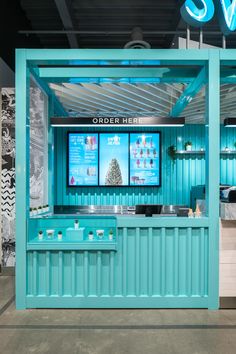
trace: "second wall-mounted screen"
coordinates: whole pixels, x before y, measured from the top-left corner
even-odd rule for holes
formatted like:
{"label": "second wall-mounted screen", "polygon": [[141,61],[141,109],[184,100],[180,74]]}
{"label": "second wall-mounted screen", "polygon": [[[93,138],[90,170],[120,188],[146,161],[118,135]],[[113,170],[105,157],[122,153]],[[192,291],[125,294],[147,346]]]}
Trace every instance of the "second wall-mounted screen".
{"label": "second wall-mounted screen", "polygon": [[101,133],[99,136],[99,182],[100,186],[128,186],[129,182],[129,133]]}
{"label": "second wall-mounted screen", "polygon": [[160,186],[160,133],[155,133],[151,132],[149,133],[130,133],[130,185],[133,186],[139,185],[152,186]]}

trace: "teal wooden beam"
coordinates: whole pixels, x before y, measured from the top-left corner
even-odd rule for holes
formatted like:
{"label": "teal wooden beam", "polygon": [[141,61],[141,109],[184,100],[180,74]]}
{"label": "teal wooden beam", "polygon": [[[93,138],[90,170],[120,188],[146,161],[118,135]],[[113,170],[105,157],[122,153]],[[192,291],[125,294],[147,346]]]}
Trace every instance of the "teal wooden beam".
{"label": "teal wooden beam", "polygon": [[219,49],[220,57],[221,64],[226,65],[236,65],[236,50],[234,49]]}
{"label": "teal wooden beam", "polygon": [[215,51],[214,49],[209,49],[209,59],[207,71],[208,81],[206,88],[206,151],[206,202],[209,219],[209,281],[208,292],[210,309],[218,309],[219,305],[219,207],[220,199],[219,201],[220,161],[220,68],[219,51]]}
{"label": "teal wooden beam", "polygon": [[48,83],[73,83],[77,84],[90,83],[94,84],[113,83],[119,83],[138,84],[142,84],[140,83],[146,84],[169,83],[169,84],[176,83],[189,83],[193,82],[196,77],[197,76],[191,77],[182,76],[180,77],[175,76],[171,76],[169,77],[158,78],[148,77],[141,78],[139,77],[128,78],[122,77],[115,77],[111,78],[105,77],[98,78],[94,77],[77,77],[71,78],[67,77],[67,78],[63,77],[59,78],[53,77],[44,78],[44,81]]}
{"label": "teal wooden beam", "polygon": [[176,65],[184,62],[187,65],[193,65],[193,63],[199,62],[201,66],[203,61],[208,61],[208,49],[203,49],[199,51],[198,49],[193,49],[189,51],[176,49],[169,50],[169,49],[164,50],[156,49],[151,50],[147,49],[141,49],[137,51],[132,49],[67,49],[69,50],[61,49],[26,49],[27,60],[39,63],[50,63],[50,65],[56,64],[58,65],[68,63],[71,65],[76,62],[83,60],[102,60],[100,61],[109,60],[113,61],[134,60],[138,61],[149,60],[147,61],[156,60],[161,62],[170,61]]}
{"label": "teal wooden beam", "polygon": [[24,49],[18,49],[16,52],[16,124],[15,128],[16,140],[16,160],[15,164],[16,172],[16,309],[26,309],[26,291],[27,287],[26,274],[26,261],[27,225],[27,221],[29,214],[29,163],[29,125],[29,92],[30,74],[26,60],[26,53]]}
{"label": "teal wooden beam", "polygon": [[71,82],[76,80],[76,82],[90,82],[93,80],[97,81],[97,77],[102,80],[98,82],[108,82],[109,80],[116,79],[117,82],[122,81],[124,82],[132,77],[134,82],[143,81],[141,79],[148,81],[154,81],[158,82],[168,80],[168,82],[176,81],[185,82],[189,82],[193,81],[196,77],[198,73],[199,69],[195,68],[194,69],[190,68],[157,68],[159,67],[153,68],[148,67],[142,68],[136,68],[128,67],[124,68],[110,67],[95,68],[85,67],[81,68],[71,67],[67,68],[59,67],[48,68],[38,68],[38,74],[40,78],[45,79],[50,82]]}
{"label": "teal wooden beam", "polygon": [[183,111],[188,104],[190,103],[193,98],[199,91],[205,83],[206,81],[206,72],[205,67],[203,67],[193,82],[189,84],[182,94],[181,94],[179,98],[170,112],[170,116],[174,117],[178,117]]}
{"label": "teal wooden beam", "polygon": [[47,95],[51,97],[51,104],[53,101],[54,112],[60,116],[60,115],[64,116],[68,116],[68,112],[65,109],[49,86],[47,82],[41,78],[39,77],[37,68],[30,67],[30,72],[39,86]]}

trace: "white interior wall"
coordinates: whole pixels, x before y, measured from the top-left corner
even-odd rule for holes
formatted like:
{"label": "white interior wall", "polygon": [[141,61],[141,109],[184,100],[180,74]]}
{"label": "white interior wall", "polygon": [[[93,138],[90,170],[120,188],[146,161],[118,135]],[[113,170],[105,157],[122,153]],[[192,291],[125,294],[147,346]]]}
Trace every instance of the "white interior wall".
{"label": "white interior wall", "polygon": [[15,75],[11,68],[5,63],[1,57],[0,58],[0,88],[7,87],[14,87],[15,85]]}
{"label": "white interior wall", "polygon": [[[187,39],[185,38],[179,37],[175,37],[174,41],[173,42],[172,48],[179,49],[186,49],[187,47]],[[198,41],[194,41],[190,39],[189,42],[189,49],[199,49],[199,43]],[[201,46],[202,49],[217,48],[217,47],[207,44],[203,42]],[[203,39],[204,41],[204,38]]]}

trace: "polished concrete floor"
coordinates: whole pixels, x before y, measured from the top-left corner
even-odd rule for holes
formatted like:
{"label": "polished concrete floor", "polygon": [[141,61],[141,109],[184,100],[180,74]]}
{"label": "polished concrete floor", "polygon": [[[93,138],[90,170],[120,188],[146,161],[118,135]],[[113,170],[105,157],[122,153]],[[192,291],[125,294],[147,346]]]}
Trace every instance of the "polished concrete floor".
{"label": "polished concrete floor", "polygon": [[222,310],[218,311],[198,310],[95,310],[36,310],[16,311],[14,303],[14,277],[0,276],[0,354],[26,354],[30,353],[69,354],[75,353],[82,354],[124,354],[128,353],[141,354],[176,354],[236,354],[236,310]]}

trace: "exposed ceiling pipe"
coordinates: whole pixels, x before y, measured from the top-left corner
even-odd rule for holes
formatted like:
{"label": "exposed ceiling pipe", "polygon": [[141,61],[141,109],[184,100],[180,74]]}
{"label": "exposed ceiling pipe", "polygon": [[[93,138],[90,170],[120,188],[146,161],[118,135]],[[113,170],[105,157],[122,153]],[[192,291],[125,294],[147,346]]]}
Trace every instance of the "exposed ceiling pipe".
{"label": "exposed ceiling pipe", "polygon": [[[94,35],[101,36],[126,35],[130,35],[130,31],[105,31],[75,30],[20,30],[19,29],[18,34],[28,34],[26,35],[34,34],[38,34],[49,35],[53,34],[58,35],[65,34],[63,35],[72,34],[88,35],[96,36]],[[174,34],[179,35],[186,35],[186,30],[174,30],[170,31],[166,30],[159,30],[157,31],[142,31],[143,35],[170,35]],[[204,31],[204,36],[214,36],[218,35],[222,37],[222,32],[218,31],[206,31],[208,30]],[[191,34],[195,35],[199,35],[199,30],[191,30]],[[234,36],[236,36],[236,32],[233,32],[229,35]]]}

